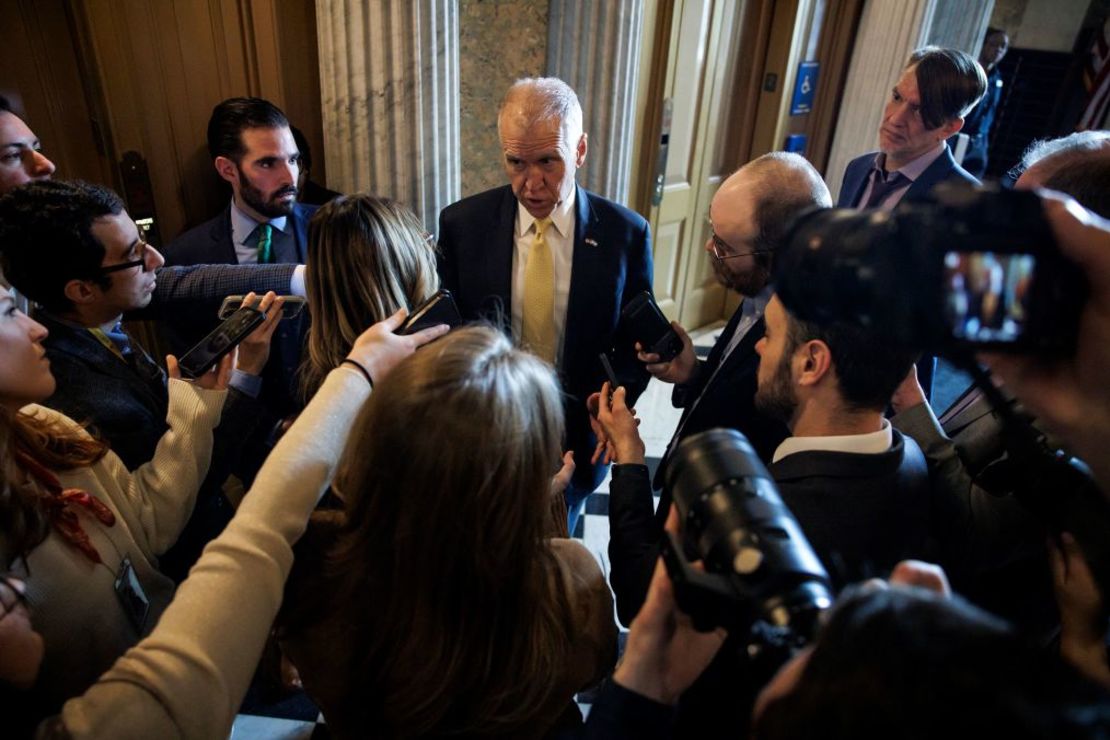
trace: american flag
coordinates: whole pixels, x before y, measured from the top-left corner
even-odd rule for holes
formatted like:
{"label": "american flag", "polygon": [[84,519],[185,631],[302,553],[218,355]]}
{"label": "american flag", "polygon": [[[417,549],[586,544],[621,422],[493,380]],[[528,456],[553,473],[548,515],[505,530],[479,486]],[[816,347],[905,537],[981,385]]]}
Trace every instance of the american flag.
{"label": "american flag", "polygon": [[1105,128],[1108,110],[1110,110],[1110,41],[1108,41],[1108,28],[1110,28],[1110,17],[1097,32],[1089,53],[1083,76],[1084,85],[1089,95],[1085,109],[1077,127],[1079,131],[1100,129]]}

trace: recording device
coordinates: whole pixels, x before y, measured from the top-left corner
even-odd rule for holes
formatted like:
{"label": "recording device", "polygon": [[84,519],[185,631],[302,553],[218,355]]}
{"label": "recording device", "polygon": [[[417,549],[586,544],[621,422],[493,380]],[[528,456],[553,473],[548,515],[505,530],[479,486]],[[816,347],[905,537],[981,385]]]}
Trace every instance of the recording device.
{"label": "recording device", "polygon": [[1000,440],[1007,456],[1014,497],[1053,533],[1072,532],[1083,551],[1104,594],[1110,591],[1110,510],[1082,462],[1051,446],[1026,416],[1020,415],[975,359],[975,352],[985,350],[1064,355],[1074,352],[1081,311],[1089,294],[1084,274],[1059,252],[1038,196],[1030,192],[976,189],[965,183],[942,183],[926,200],[901,206],[895,212],[824,209],[800,215],[776,256],[774,274],[776,293],[793,317],[823,325],[839,322],[867,328],[892,342],[938,352],[969,373],[1001,421]]}
{"label": "recording device", "polygon": [[266,319],[264,311],[251,307],[242,307],[230,316],[180,358],[178,362],[182,375],[189,378],[197,378],[204,374],[224,356],[234,349],[252,331]]}
{"label": "recording device", "polygon": [[[674,586],[677,603],[701,632],[723,626],[733,634],[746,634],[758,621],[777,631],[787,645],[799,646],[813,638],[821,612],[832,604],[832,588],[827,573],[778,492],[773,479],[744,435],[733,429],[714,429],[687,437],[677,446],[665,473],[665,484],[675,502],[682,524],[681,541],[669,533],[663,542],[662,555]],[[705,572],[694,569],[689,560],[702,559]]]}
{"label": "recording device", "polygon": [[[294,318],[300,314],[306,304],[306,298],[299,296],[287,295],[283,296],[282,320]],[[242,307],[245,297],[241,295],[229,295],[223,301],[218,312],[218,319],[225,320]]]}
{"label": "recording device", "polygon": [[682,351],[683,343],[648,291],[643,291],[630,300],[621,311],[620,322],[624,334],[641,345],[645,352],[657,354],[660,358],[659,362],[668,362]]}
{"label": "recording device", "polygon": [[963,182],[938,184],[927,200],[903,205],[894,212],[839,209],[816,210],[799,217],[776,256],[773,274],[777,295],[796,318],[821,324],[842,321],[869,328],[899,344],[938,353],[960,350],[1066,353],[1075,346],[1079,315],[1088,290],[1081,270],[1060,254],[1038,196],[1030,192],[977,189]]}
{"label": "recording device", "polygon": [[451,293],[445,289],[440,289],[427,300],[414,310],[397,333],[403,335],[411,334],[433,326],[444,324],[454,328],[462,324],[463,320]]}

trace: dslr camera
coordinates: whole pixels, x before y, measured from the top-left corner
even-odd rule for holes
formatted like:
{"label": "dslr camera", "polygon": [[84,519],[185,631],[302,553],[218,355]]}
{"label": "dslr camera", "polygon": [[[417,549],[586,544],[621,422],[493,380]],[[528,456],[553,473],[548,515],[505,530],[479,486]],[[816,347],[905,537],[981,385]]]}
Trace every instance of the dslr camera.
{"label": "dslr camera", "polygon": [[894,342],[941,355],[976,349],[1063,354],[1074,348],[1080,311],[1088,293],[1082,271],[1060,254],[1038,197],[1035,193],[973,187],[963,182],[938,184],[927,200],[906,204],[892,212],[839,209],[814,210],[799,217],[775,259],[773,279],[780,299],[797,318],[823,325],[837,320],[869,328]]}
{"label": "dslr camera", "polygon": [[[702,632],[721,626],[738,635],[756,632],[760,641],[788,649],[803,645],[813,638],[821,613],[832,604],[832,590],[827,573],[778,492],[773,479],[744,435],[733,429],[714,429],[687,437],[676,448],[665,474],[665,482],[680,515],[682,534],[680,540],[669,533],[663,542],[662,554],[675,590],[676,603]],[[691,560],[703,560],[704,571],[693,568]]]}

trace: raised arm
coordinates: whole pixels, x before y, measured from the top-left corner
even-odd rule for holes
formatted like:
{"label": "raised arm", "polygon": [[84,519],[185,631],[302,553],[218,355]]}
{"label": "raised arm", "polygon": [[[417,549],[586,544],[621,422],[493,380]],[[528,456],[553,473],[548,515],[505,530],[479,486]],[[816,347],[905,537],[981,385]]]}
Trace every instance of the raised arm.
{"label": "raised arm", "polygon": [[303,533],[310,514],[332,477],[351,426],[370,393],[368,378],[379,380],[416,347],[444,333],[447,327],[436,327],[407,337],[393,334],[405,316],[402,310],[360,336],[349,357],[355,362],[333,370],[313,400],[274,449],[228,528],[208,546],[152,634],[127,653],[83,696],[67,702],[59,719],[69,737],[124,738],[173,737],[198,738],[226,737],[245,692],[282,597],[283,585],[293,562],[292,545]]}

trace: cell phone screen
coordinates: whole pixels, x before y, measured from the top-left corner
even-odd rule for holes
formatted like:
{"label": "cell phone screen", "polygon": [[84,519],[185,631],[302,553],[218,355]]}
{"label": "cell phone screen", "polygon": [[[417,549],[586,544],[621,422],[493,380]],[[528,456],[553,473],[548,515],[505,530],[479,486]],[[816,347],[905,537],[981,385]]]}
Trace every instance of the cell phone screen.
{"label": "cell phone screen", "polygon": [[1036,265],[1036,256],[1030,253],[1002,253],[987,251],[947,251],[944,257],[945,276],[944,289],[945,308],[954,338],[970,342],[1015,342],[1021,339],[1029,322],[1031,306],[1032,286]]}

